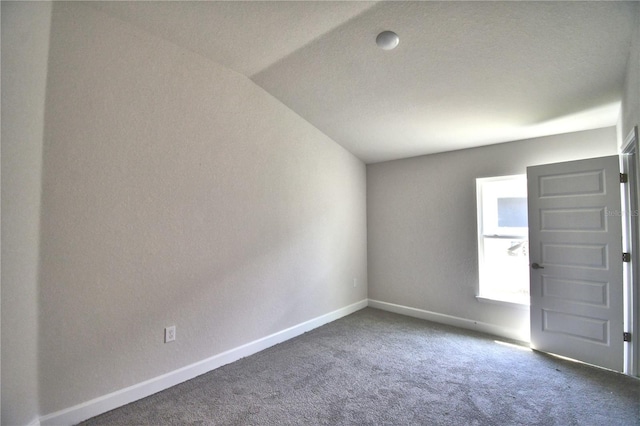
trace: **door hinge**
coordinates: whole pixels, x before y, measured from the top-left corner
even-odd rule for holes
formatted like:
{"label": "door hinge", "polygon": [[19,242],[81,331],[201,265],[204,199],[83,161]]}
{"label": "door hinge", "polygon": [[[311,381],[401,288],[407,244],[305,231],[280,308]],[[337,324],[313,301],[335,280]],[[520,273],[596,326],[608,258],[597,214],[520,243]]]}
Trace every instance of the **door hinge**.
{"label": "door hinge", "polygon": [[624,173],[620,173],[620,183],[628,183],[628,174]]}
{"label": "door hinge", "polygon": [[622,261],[625,262],[631,262],[631,257],[630,253],[622,253]]}
{"label": "door hinge", "polygon": [[631,342],[631,337],[632,337],[630,332],[623,332],[623,341],[626,342]]}

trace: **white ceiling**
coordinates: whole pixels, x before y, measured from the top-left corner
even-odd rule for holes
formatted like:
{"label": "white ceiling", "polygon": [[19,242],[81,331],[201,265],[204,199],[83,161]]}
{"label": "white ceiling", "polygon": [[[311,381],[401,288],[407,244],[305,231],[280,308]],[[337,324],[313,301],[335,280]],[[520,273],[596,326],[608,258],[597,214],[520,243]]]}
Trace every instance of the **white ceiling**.
{"label": "white ceiling", "polygon": [[[632,32],[640,7],[639,2],[456,2],[363,2],[355,1],[236,2],[94,2],[90,5],[245,75],[355,155],[369,163],[541,136],[616,125]],[[383,30],[393,30],[401,37],[397,49],[385,52],[375,45],[375,36]]]}

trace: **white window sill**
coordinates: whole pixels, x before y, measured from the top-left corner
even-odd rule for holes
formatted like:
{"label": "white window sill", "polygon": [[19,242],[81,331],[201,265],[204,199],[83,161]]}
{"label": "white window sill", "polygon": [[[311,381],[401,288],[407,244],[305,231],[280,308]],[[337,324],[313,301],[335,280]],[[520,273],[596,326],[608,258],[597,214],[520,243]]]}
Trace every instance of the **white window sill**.
{"label": "white window sill", "polygon": [[513,307],[525,310],[529,310],[530,304],[521,301],[509,300],[501,298],[494,296],[493,297],[484,295],[486,296],[476,296],[476,298],[479,302],[486,303],[494,304]]}

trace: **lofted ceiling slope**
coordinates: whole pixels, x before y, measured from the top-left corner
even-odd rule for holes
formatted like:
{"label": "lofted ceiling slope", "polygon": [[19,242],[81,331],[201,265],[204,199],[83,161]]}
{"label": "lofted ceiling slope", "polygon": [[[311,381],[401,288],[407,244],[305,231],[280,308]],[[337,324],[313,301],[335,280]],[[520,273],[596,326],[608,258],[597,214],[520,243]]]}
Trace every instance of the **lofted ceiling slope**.
{"label": "lofted ceiling slope", "polygon": [[[354,154],[368,163],[615,125],[617,121],[633,27],[640,12],[640,2],[483,2],[435,1],[361,2],[355,1],[239,2],[90,2],[92,6],[243,74]],[[375,45],[375,36],[383,30],[393,30],[401,37],[398,48],[385,52]]]}

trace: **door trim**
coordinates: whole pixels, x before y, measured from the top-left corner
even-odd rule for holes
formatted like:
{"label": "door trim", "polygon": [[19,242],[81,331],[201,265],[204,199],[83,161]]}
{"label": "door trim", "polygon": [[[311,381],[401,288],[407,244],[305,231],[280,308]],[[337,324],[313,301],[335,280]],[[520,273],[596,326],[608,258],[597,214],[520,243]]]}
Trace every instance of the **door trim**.
{"label": "door trim", "polygon": [[629,133],[622,143],[620,153],[620,164],[622,172],[628,174],[629,180],[622,192],[625,212],[623,218],[623,236],[624,250],[631,253],[631,263],[625,263],[624,290],[624,332],[631,332],[632,338],[631,342],[624,342],[624,373],[633,376],[640,376],[640,317],[639,313],[640,305],[640,290],[638,286],[640,282],[640,250],[638,212],[640,197],[640,153],[638,131],[637,124]]}

